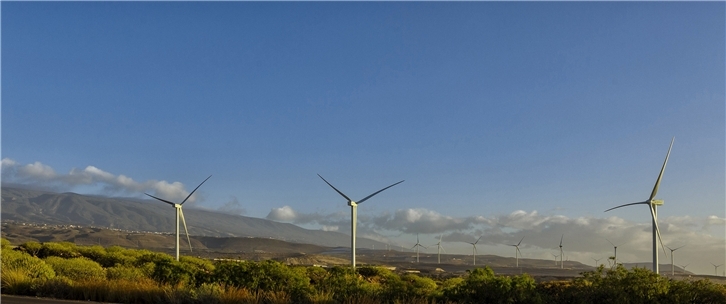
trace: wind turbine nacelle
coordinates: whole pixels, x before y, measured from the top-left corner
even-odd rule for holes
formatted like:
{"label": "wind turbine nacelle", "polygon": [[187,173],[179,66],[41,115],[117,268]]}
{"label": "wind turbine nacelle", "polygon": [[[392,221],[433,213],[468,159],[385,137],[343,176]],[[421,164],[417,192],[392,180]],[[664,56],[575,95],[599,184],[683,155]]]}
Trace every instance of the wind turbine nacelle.
{"label": "wind turbine nacelle", "polygon": [[651,203],[653,205],[660,206],[664,204],[664,200],[652,200]]}
{"label": "wind turbine nacelle", "polygon": [[354,207],[357,206],[357,203],[352,201],[349,201],[348,204],[348,206]]}

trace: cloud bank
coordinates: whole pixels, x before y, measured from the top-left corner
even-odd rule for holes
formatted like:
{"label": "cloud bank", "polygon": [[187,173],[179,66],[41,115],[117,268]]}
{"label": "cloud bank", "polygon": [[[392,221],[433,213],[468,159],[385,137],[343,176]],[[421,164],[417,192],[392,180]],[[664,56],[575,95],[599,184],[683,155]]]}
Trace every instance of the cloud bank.
{"label": "cloud bank", "polygon": [[[189,193],[181,182],[172,182],[153,180],[138,182],[125,175],[115,175],[93,166],[88,166],[82,170],[74,168],[65,174],[58,173],[51,167],[36,161],[31,164],[20,164],[10,158],[3,158],[1,162],[3,183],[9,183],[18,184],[57,191],[68,191],[78,186],[100,186],[104,194],[115,194],[138,195],[145,192],[172,201],[180,201],[187,197]],[[193,202],[199,199],[196,192],[187,202]]]}

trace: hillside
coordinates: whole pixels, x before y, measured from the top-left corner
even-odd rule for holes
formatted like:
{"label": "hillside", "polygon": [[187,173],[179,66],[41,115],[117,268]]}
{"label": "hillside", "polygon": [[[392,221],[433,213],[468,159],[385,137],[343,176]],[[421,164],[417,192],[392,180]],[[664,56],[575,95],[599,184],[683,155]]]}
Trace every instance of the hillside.
{"label": "hillside", "polygon": [[[127,198],[114,198],[84,195],[73,193],[57,193],[9,187],[2,187],[2,211],[0,215],[3,221],[12,221],[26,223],[104,227],[129,231],[174,233],[174,209],[165,204],[156,201]],[[264,219],[229,214],[192,208],[188,206],[184,211],[190,235],[216,237],[246,237],[269,238],[291,242],[331,247],[349,247],[351,237],[344,233],[305,229],[292,224],[276,222]],[[360,247],[386,247],[383,243],[359,237],[357,241]]]}

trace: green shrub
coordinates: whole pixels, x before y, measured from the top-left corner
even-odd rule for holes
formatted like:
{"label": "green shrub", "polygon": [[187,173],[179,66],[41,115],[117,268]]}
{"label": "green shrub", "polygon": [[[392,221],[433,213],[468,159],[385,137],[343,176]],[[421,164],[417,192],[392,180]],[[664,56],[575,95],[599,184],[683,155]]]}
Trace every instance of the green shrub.
{"label": "green shrub", "polygon": [[36,257],[31,256],[24,252],[12,250],[4,250],[0,252],[1,258],[1,269],[2,273],[18,270],[24,275],[31,279],[46,279],[53,278],[55,275],[53,268],[42,260]]}
{"label": "green shrub", "polygon": [[237,287],[242,287],[255,292],[263,291],[274,292],[280,291],[290,295],[295,302],[299,301],[309,295],[312,291],[310,284],[310,280],[306,275],[306,270],[301,267],[289,267],[279,262],[269,260],[258,263],[254,262],[221,262],[216,265],[211,278],[216,282]]}
{"label": "green shrub", "polygon": [[45,259],[45,262],[52,266],[56,273],[56,274],[67,277],[75,281],[94,280],[104,280],[106,277],[105,269],[102,268],[98,263],[84,257],[65,259],[58,257],[52,256]]}
{"label": "green shrub", "polygon": [[12,243],[11,245],[10,241],[5,238],[0,238],[0,248],[4,249],[8,248],[11,249],[12,247]]}
{"label": "green shrub", "polygon": [[75,258],[81,256],[77,249],[77,247],[75,244],[68,242],[62,242],[58,243],[51,242],[47,243],[43,243],[41,247],[38,252],[38,258],[56,257],[67,258]]}
{"label": "green shrub", "polygon": [[118,265],[116,266],[107,268],[106,270],[107,280],[128,280],[130,281],[137,280],[148,277],[141,268]]}
{"label": "green shrub", "polygon": [[40,251],[42,246],[40,243],[33,241],[29,241],[18,246],[16,250],[19,250],[27,253],[32,256],[36,256],[37,257]]}
{"label": "green shrub", "polygon": [[17,251],[6,249],[0,252],[1,257],[0,278],[2,292],[6,294],[27,295],[33,295],[36,289],[37,284],[45,280],[55,277],[55,273],[52,268],[39,258],[31,256],[21,251]]}

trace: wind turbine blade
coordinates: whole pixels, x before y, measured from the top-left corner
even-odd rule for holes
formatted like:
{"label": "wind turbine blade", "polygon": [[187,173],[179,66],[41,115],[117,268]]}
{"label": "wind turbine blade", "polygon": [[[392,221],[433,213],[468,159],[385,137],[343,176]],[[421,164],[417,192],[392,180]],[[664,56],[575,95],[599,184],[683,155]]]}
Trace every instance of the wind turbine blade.
{"label": "wind turbine blade", "polygon": [[183,213],[183,209],[180,207],[179,209],[183,225],[184,225],[185,233],[187,237],[189,246],[190,248],[190,253],[192,250],[192,248],[189,235],[188,232],[187,227]]}
{"label": "wind turbine blade", "polygon": [[405,181],[403,180],[401,181],[400,181],[384,188],[378,191],[371,194],[357,202],[357,203],[361,203],[367,200],[377,194],[385,190],[403,182]]}
{"label": "wind turbine blade", "polygon": [[617,247],[617,246],[606,238],[606,239],[613,247]]}
{"label": "wind turbine blade", "polygon": [[476,241],[474,244],[477,244],[480,239],[481,239],[481,235]]}
{"label": "wind turbine blade", "polygon": [[656,231],[657,235],[665,255],[667,256],[667,253],[666,253],[664,244],[663,244],[659,229],[656,218],[654,208],[653,206],[649,204],[651,214],[654,225],[655,223]]}
{"label": "wind turbine blade", "polygon": [[[524,237],[522,237],[522,238],[517,245],[518,246],[520,245],[523,240]],[[519,250],[518,248],[516,249]]]}
{"label": "wind turbine blade", "polygon": [[650,204],[650,201],[642,201],[644,202],[639,202],[626,204],[618,206],[605,210],[604,212],[607,212],[611,210],[619,208],[633,205],[642,204]]}
{"label": "wind turbine blade", "polygon": [[685,246],[687,245],[683,245],[674,249],[671,250],[674,251],[675,251],[679,249],[684,247]]}
{"label": "wind turbine blade", "polygon": [[319,174],[317,175],[332,188],[342,196],[350,202],[352,202],[352,200],[336,188],[326,180],[320,175]]}
{"label": "wind turbine blade", "polygon": [[180,204],[181,205],[185,203],[193,194],[198,188],[210,178],[211,178],[212,175],[211,175],[208,177],[193,190]]}
{"label": "wind turbine blade", "polygon": [[562,247],[562,244],[564,235],[561,236],[561,240],[559,246],[560,247]]}
{"label": "wind turbine blade", "polygon": [[446,252],[444,248],[444,247],[439,245],[439,246],[444,253],[446,253]]}
{"label": "wind turbine blade", "polygon": [[674,141],[674,137],[673,137],[667,153],[666,157],[659,175],[655,184],[652,192],[650,196],[649,201],[655,198],[656,195],[659,188],[659,185],[661,181],[671,150]]}
{"label": "wind turbine blade", "polygon": [[147,193],[143,193],[146,195],[158,200],[169,204],[173,206],[174,204],[175,206],[175,203],[159,198],[154,196]]}

